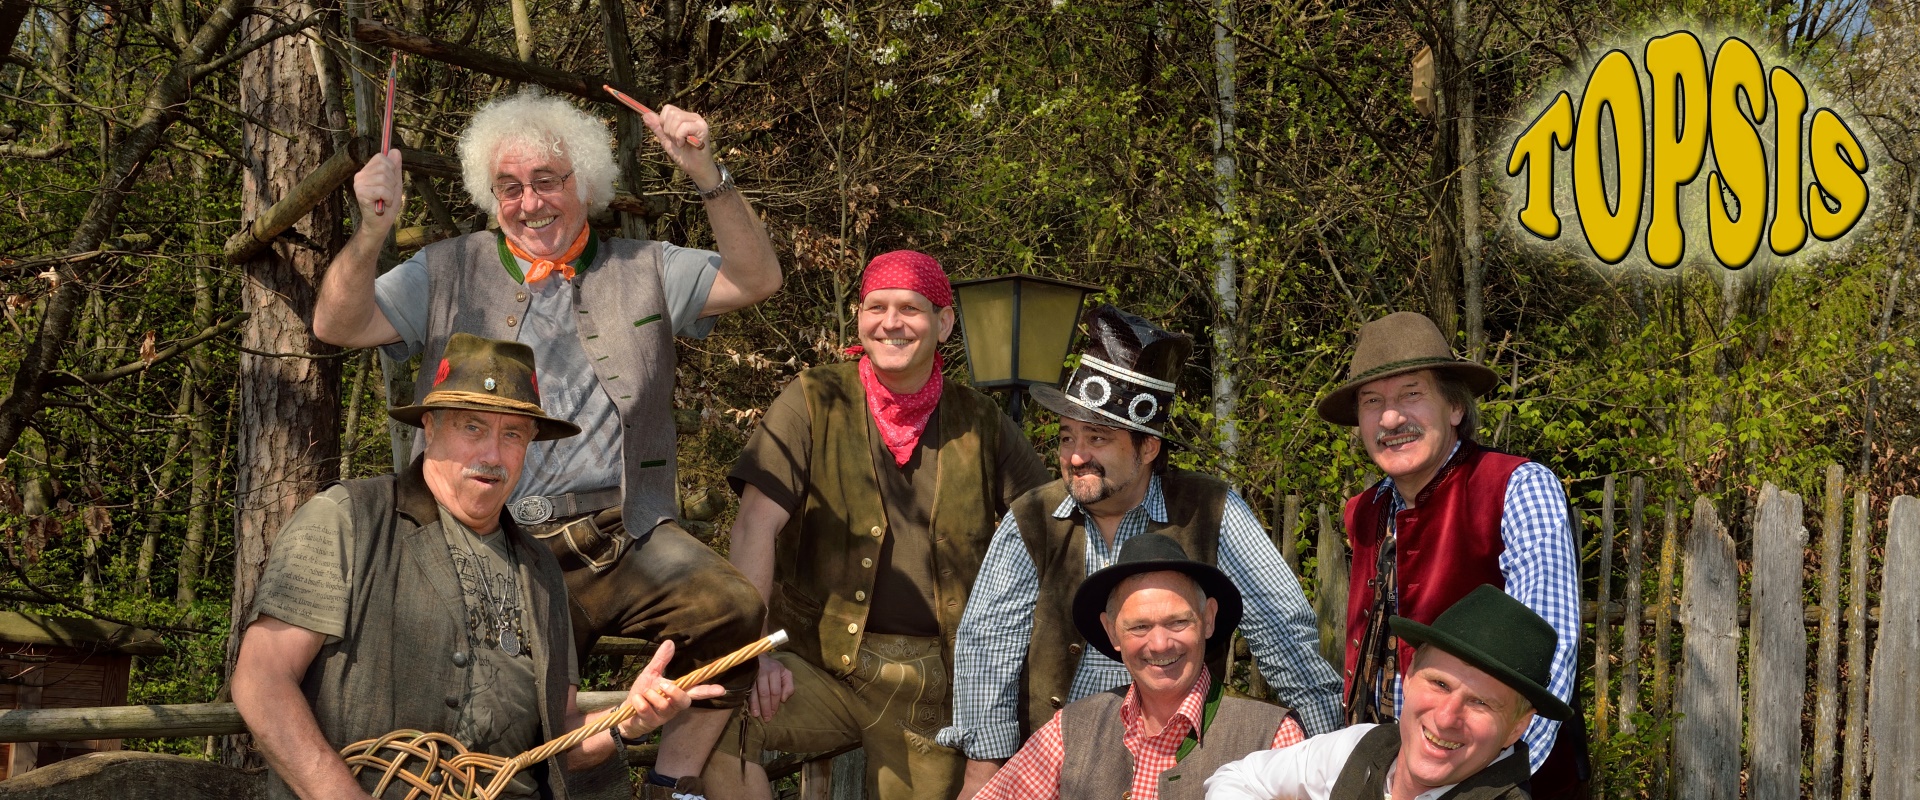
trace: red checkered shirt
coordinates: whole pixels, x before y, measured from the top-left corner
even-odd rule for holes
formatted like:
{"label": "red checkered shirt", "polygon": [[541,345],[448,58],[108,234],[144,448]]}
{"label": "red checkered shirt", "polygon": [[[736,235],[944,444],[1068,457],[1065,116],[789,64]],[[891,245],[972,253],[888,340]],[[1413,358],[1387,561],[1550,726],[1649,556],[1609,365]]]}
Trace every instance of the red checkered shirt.
{"label": "red checkered shirt", "polygon": [[[1132,755],[1134,765],[1130,797],[1134,800],[1158,800],[1159,775],[1175,765],[1179,748],[1202,715],[1210,683],[1210,673],[1203,667],[1198,680],[1159,733],[1148,735],[1140,730],[1141,713],[1135,689],[1129,688],[1121,708],[1125,744]],[[1060,796],[1060,774],[1064,760],[1064,743],[1060,728],[1060,715],[1057,711],[1053,719],[1037,731],[985,786],[974,800],[1057,800]],[[1305,740],[1304,730],[1290,713],[1277,730],[1271,748],[1287,747]]]}

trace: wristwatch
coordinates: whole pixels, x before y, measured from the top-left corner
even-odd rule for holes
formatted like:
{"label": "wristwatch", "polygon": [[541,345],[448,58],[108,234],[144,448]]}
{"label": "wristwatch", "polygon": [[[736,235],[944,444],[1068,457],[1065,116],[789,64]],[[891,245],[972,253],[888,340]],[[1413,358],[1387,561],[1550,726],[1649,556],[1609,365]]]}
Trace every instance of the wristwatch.
{"label": "wristwatch", "polygon": [[703,201],[711,200],[728,192],[733,191],[737,188],[729,171],[724,164],[717,164],[720,180],[716,185],[709,189],[698,191],[699,198]]}
{"label": "wristwatch", "polygon": [[644,739],[628,739],[621,734],[617,724],[608,729],[615,743],[617,751],[624,751],[626,748],[638,746],[643,743]]}

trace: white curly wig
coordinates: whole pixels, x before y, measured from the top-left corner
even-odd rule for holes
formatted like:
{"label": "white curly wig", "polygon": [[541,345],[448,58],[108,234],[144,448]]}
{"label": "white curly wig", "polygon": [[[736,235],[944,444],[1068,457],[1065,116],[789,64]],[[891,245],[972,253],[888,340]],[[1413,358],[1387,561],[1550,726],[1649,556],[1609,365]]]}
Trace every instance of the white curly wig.
{"label": "white curly wig", "polygon": [[458,148],[465,187],[476,205],[497,217],[500,204],[491,191],[498,156],[512,148],[565,156],[571,164],[578,193],[593,214],[605,209],[613,198],[620,170],[613,158],[610,134],[602,121],[560,99],[529,89],[487,104],[474,114],[459,141]]}

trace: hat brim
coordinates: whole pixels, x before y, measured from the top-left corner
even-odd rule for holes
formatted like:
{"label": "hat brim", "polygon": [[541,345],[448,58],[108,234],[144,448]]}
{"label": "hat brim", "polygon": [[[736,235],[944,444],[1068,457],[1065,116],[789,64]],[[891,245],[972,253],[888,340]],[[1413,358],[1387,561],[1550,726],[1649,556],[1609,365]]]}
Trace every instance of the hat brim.
{"label": "hat brim", "polygon": [[417,428],[424,428],[423,416],[430,411],[446,409],[464,409],[495,413],[515,414],[533,419],[536,424],[535,441],[546,441],[571,437],[580,433],[580,428],[572,423],[550,417],[528,414],[517,410],[477,403],[457,402],[430,403],[391,408],[387,412],[392,419]]}
{"label": "hat brim", "polygon": [[1168,559],[1131,562],[1102,569],[1084,580],[1074,596],[1072,614],[1076,627],[1089,644],[1110,659],[1121,662],[1121,656],[1110,640],[1101,619],[1113,588],[1128,577],[1148,572],[1175,571],[1188,575],[1198,583],[1207,597],[1216,600],[1218,605],[1213,633],[1207,640],[1205,658],[1211,659],[1229,643],[1243,616],[1243,600],[1237,587],[1218,569],[1197,561]]}
{"label": "hat brim", "polygon": [[1499,384],[1498,374],[1481,364],[1449,357],[1440,359],[1417,359],[1390,363],[1352,378],[1321,399],[1316,407],[1319,416],[1329,423],[1349,427],[1358,426],[1357,393],[1365,384],[1393,376],[1421,370],[1431,370],[1448,373],[1464,382],[1475,397],[1484,396]]}
{"label": "hat brim", "polygon": [[1030,388],[1030,395],[1043,406],[1061,416],[1092,424],[1135,431],[1154,436],[1176,449],[1193,450],[1192,446],[1159,430],[1110,418],[1075,401],[1054,386],[1037,385]]}
{"label": "hat brim", "polygon": [[1394,616],[1388,621],[1393,634],[1402,640],[1416,646],[1424,644],[1437,647],[1484,671],[1517,691],[1531,703],[1537,713],[1550,720],[1565,721],[1572,718],[1573,712],[1570,706],[1533,680],[1495,659],[1485,652],[1443,631],[1403,617]]}

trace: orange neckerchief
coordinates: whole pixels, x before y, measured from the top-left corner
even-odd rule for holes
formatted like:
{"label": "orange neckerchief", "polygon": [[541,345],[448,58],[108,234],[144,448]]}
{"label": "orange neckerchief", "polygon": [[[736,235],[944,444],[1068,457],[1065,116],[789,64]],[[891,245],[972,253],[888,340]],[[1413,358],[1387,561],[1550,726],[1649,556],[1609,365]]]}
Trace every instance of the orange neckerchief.
{"label": "orange neckerchief", "polygon": [[515,257],[530,262],[530,267],[525,276],[525,283],[530,284],[542,280],[557,269],[569,282],[575,277],[575,271],[570,263],[584,252],[590,238],[590,226],[583,225],[580,234],[565,252],[556,260],[536,259],[529,255],[512,241],[510,237],[504,237],[509,250]]}

